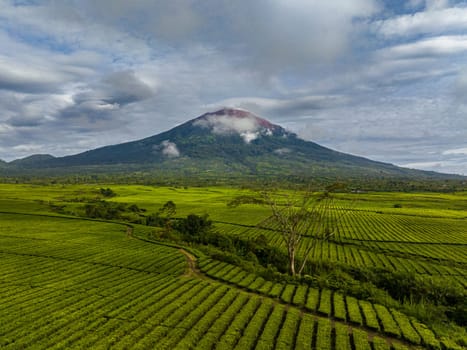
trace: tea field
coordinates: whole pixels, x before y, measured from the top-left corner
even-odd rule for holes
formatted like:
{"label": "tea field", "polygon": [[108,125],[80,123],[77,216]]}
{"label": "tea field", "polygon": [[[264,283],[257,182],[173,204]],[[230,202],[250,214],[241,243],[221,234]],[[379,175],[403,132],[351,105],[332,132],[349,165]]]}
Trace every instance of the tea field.
{"label": "tea field", "polygon": [[[118,221],[82,218],[84,204],[99,198],[99,187],[88,185],[0,185],[0,349],[328,349],[335,350],[462,349],[462,343],[449,339],[449,333],[443,333],[390,303],[375,303],[334,290],[297,283],[271,281],[241,267],[213,259],[196,249],[146,239],[154,228]],[[467,193],[437,194],[366,193],[340,195],[339,202],[343,207],[352,202],[352,210],[340,221],[335,237],[315,247],[310,259],[352,266],[376,266],[393,271],[404,271],[441,280],[448,284],[467,287]],[[230,209],[226,204],[235,196],[246,194],[248,190],[224,188],[184,188],[108,185],[117,195],[106,200],[117,203],[135,204],[150,214],[170,200],[177,204],[177,217],[189,214],[209,214],[217,231],[231,236],[254,237],[263,234],[272,246],[284,247],[279,234],[273,230],[255,227],[269,214],[267,207],[249,204]],[[452,329],[462,339],[462,327]]]}

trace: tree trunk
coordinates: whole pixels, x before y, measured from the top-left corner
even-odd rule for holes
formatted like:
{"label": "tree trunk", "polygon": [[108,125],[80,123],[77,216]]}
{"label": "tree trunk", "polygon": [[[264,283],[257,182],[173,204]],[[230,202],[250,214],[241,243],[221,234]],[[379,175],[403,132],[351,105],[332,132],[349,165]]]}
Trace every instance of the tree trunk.
{"label": "tree trunk", "polygon": [[295,268],[295,252],[293,248],[289,251],[289,257],[290,271],[292,276],[294,276],[296,275]]}

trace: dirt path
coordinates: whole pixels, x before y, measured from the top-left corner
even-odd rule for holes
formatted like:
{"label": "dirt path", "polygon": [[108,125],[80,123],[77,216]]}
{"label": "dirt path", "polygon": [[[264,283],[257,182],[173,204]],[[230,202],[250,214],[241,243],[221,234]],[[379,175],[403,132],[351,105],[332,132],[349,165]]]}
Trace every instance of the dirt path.
{"label": "dirt path", "polygon": [[178,250],[185,256],[187,263],[187,267],[186,271],[184,275],[186,277],[191,277],[193,276],[200,277],[202,276],[201,272],[197,269],[196,264],[196,257],[191,254],[182,248]]}

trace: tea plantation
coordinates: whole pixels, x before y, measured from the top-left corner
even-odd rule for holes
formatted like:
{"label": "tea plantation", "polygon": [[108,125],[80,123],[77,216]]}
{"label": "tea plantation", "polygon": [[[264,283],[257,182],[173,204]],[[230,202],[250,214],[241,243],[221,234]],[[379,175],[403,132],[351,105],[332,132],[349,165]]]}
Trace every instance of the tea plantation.
{"label": "tea plantation", "polygon": [[[166,229],[144,225],[139,219],[157,211],[166,201],[173,201],[177,207],[176,217],[209,214],[216,232],[231,238],[253,239],[261,235],[265,237],[268,246],[285,249],[278,231],[255,226],[268,214],[268,207],[252,204],[232,208],[226,205],[233,198],[251,191],[226,188],[180,188],[140,186],[109,186],[115,195],[104,198],[98,186],[82,185],[0,185],[0,349],[330,349],[334,350],[423,349],[463,349],[467,344],[466,330],[461,318],[444,304],[429,306],[429,300],[402,300],[374,280],[358,279],[357,274],[373,268],[376,275],[395,276],[400,272],[418,278],[422,284],[430,280],[435,291],[442,284],[464,292],[467,285],[467,194],[412,194],[390,193],[341,194],[338,201],[343,208],[352,202],[351,211],[339,223],[336,235],[315,247],[309,259],[317,272],[302,279],[282,278],[252,260],[239,264],[216,255],[219,248],[177,241],[160,233]],[[125,207],[128,213],[117,219],[85,218],[85,205],[103,200]],[[334,283],[333,267],[344,275],[354,276],[349,286],[344,286],[342,276]],[[443,308],[448,318],[436,323],[435,307]],[[361,292],[371,283],[374,288],[365,294]],[[358,290],[355,281],[363,281]],[[465,294],[452,294],[461,299]]]}

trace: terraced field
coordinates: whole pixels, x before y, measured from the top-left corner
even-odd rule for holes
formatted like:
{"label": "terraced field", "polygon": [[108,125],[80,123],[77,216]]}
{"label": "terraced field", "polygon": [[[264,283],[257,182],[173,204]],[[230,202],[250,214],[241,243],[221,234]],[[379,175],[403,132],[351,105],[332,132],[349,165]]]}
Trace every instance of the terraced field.
{"label": "terraced field", "polygon": [[[443,277],[467,287],[467,200],[465,211],[458,211],[465,214],[464,218],[442,217],[436,217],[408,214],[403,209],[398,213],[391,212],[386,214],[377,208],[372,211],[354,208],[338,222],[334,235],[330,240],[319,242],[310,255],[311,259],[330,262],[338,262],[352,266],[367,267],[380,267],[388,270],[413,272],[418,274]],[[221,222],[217,224],[218,230],[224,234],[252,238],[264,235],[270,244],[281,247],[285,250],[285,244],[276,227],[269,227],[262,229],[253,225],[246,226],[241,224]],[[303,255],[306,248],[310,243],[310,239],[304,239],[298,254]],[[454,210],[452,215],[459,214]],[[330,216],[332,221],[333,212]]]}
{"label": "terraced field", "polygon": [[[461,348],[441,341],[434,331],[418,320],[394,308],[368,302],[334,291],[297,284],[274,283],[236,266],[213,260],[196,251],[190,253],[173,246],[139,239],[148,227],[114,222],[105,222],[55,214],[50,211],[50,202],[65,204],[73,211],[81,202],[68,200],[78,195],[92,197],[87,188],[71,187],[46,189],[40,186],[11,188],[0,186],[0,348],[11,349],[246,349],[280,349],[383,350]],[[364,266],[379,265],[396,270],[403,269],[426,275],[440,276],[450,282],[466,285],[466,225],[458,209],[441,211],[438,217],[424,217],[407,212],[399,214],[389,207],[369,207],[356,208],[339,227],[339,233],[332,242],[324,242],[315,249],[314,258]],[[233,209],[226,208],[225,201],[237,192],[225,189],[196,189],[192,190],[123,187],[115,200],[139,205],[150,209],[171,198],[178,204],[179,214],[208,211],[217,222],[216,228],[228,234],[245,236],[265,233],[269,241],[281,246],[274,231],[250,227],[266,213],[263,207],[251,212],[252,207]],[[176,192],[183,193],[177,202]]]}
{"label": "terraced field", "polygon": [[414,345],[423,345],[435,348],[441,346],[432,331],[414,318],[409,317],[394,309],[389,309],[382,305],[372,304],[364,300],[358,300],[350,296],[344,296],[343,294],[326,289],[321,290],[303,285],[276,283],[268,281],[252,273],[247,272],[238,267],[222,262],[207,259],[201,261],[200,266],[203,273],[211,278],[225,282],[256,294],[267,296],[271,298],[278,299],[280,303],[297,307],[304,312],[329,318],[337,322],[344,322],[349,326],[360,330],[371,331],[382,333],[389,337],[397,338]]}
{"label": "terraced field", "polygon": [[[178,249],[144,242],[127,236],[126,227],[121,225],[72,219],[15,214],[0,214],[2,226],[0,233],[0,248],[1,265],[0,284],[1,308],[0,347],[7,349],[17,349],[30,347],[48,349],[85,348],[210,349],[291,348],[344,349],[354,344],[355,349],[368,348],[376,339],[388,349],[392,341],[397,348],[404,348],[398,337],[375,338],[370,326],[353,328],[344,322],[337,323],[338,317],[325,310],[325,291],[321,292],[321,300],[310,301],[314,295],[319,299],[319,292],[307,291],[303,296],[308,295],[307,306],[314,303],[320,307],[305,307],[294,286],[279,286],[278,293],[260,292],[261,284],[253,293],[198,276],[184,277],[187,267],[186,258]],[[209,264],[227,268],[225,264],[212,262]],[[254,276],[245,277],[241,280],[255,280]],[[321,316],[336,316],[334,320]]]}

